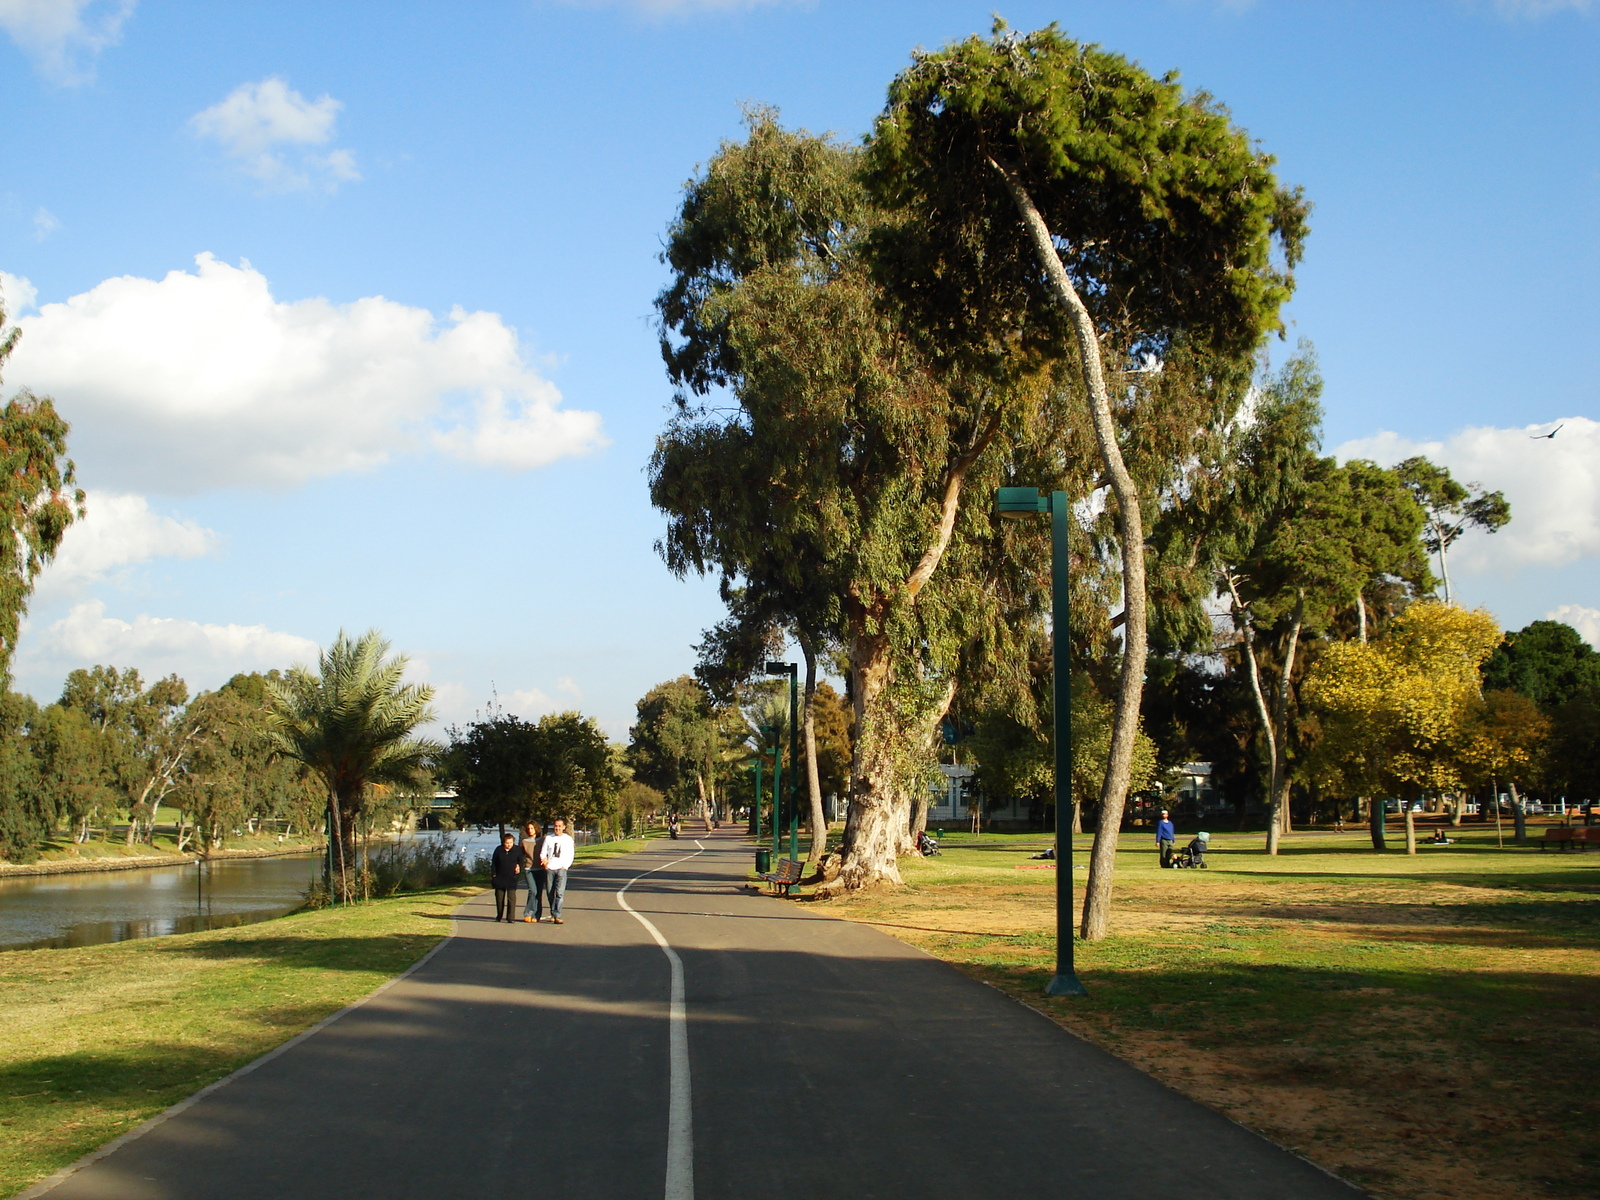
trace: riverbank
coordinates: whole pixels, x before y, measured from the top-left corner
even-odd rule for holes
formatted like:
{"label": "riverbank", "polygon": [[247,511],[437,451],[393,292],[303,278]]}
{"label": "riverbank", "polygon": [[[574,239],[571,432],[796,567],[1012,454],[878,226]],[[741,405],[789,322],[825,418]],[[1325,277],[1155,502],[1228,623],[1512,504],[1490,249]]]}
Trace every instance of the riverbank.
{"label": "riverbank", "polygon": [[[480,885],[398,895],[357,905],[305,911],[247,926],[84,947],[0,952],[0,1125],[0,1196],[11,1196],[359,999],[408,967],[448,934],[450,913]],[[576,864],[607,859],[644,847],[643,839],[579,847]]]}
{"label": "riverbank", "polygon": [[[1050,843],[1037,835],[946,836],[940,857],[900,862],[907,887],[824,903],[833,915],[870,923],[949,962],[1181,1091],[1380,1196],[1424,1200],[1513,1200],[1600,1194],[1600,1162],[1589,1152],[1600,1115],[1591,1065],[1600,1049],[1600,915],[1600,862],[1593,856],[1545,854],[1532,847],[1497,849],[1492,829],[1413,856],[1364,850],[1365,834],[1294,834],[1276,859],[1261,853],[1262,834],[1217,835],[1206,871],[1162,871],[1147,837],[1124,836],[1109,938],[1074,949],[1087,999],[1055,999],[1041,994],[1054,962],[1054,870],[1028,857]],[[1085,871],[1077,870],[1074,891],[1081,906]],[[1074,850],[1079,864],[1087,862],[1088,837]]]}
{"label": "riverbank", "polygon": [[245,927],[71,949],[0,952],[0,1004],[7,1018],[0,1028],[0,1196],[11,1196],[360,998],[414,962],[448,933],[448,914],[476,887],[406,895],[356,906],[305,912]]}
{"label": "riverbank", "polygon": [[[320,852],[324,846],[322,839],[287,838],[282,843],[272,839],[261,839],[261,844],[230,847],[208,854],[192,851],[180,854],[142,844],[127,846],[119,844],[94,843],[78,847],[80,854],[75,856],[63,851],[49,851],[38,861],[28,864],[14,864],[0,861],[0,878],[10,878],[179,866],[198,860],[215,861],[283,856]],[[91,846],[94,852],[84,853]]]}

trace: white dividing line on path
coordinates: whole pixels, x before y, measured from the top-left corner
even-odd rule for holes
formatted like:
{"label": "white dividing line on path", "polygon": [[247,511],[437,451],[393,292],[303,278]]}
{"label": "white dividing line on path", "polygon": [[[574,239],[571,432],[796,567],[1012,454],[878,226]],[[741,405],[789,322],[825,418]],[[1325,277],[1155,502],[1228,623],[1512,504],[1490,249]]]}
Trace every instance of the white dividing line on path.
{"label": "white dividing line on path", "polygon": [[697,839],[697,851],[637,875],[616,892],[619,905],[642,924],[669,960],[671,975],[669,1018],[669,1056],[670,1068],[667,1157],[665,1181],[665,1200],[693,1200],[693,1140],[690,1074],[683,966],[680,957],[655,925],[628,903],[625,894],[640,879],[697,856],[706,849]]}

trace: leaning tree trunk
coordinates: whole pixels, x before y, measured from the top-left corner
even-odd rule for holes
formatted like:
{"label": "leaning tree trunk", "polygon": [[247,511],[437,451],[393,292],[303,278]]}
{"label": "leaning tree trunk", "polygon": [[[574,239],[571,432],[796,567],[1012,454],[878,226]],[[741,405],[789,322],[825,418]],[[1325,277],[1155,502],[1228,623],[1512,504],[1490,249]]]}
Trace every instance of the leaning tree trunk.
{"label": "leaning tree trunk", "polygon": [[1404,822],[1406,849],[1406,854],[1415,856],[1417,850],[1416,835],[1414,813],[1414,801],[1410,798],[1402,798],[1401,802],[1404,808]]}
{"label": "leaning tree trunk", "polygon": [[1304,601],[1298,600],[1293,614],[1281,674],[1274,696],[1274,726],[1271,802],[1268,825],[1267,854],[1278,854],[1281,835],[1289,826],[1288,716],[1291,681],[1302,624]]}
{"label": "leaning tree trunk", "polygon": [[1115,864],[1116,845],[1131,772],[1131,764],[1139,723],[1147,645],[1147,619],[1142,508],[1136,485],[1123,460],[1108,394],[1097,334],[1093,320],[1064,267],[1047,224],[1015,173],[994,162],[1021,216],[1054,293],[1072,320],[1089,400],[1093,431],[1117,505],[1117,525],[1121,549],[1124,614],[1124,651],[1113,730],[1087,884],[1081,931],[1086,940],[1099,940],[1107,934]]}
{"label": "leaning tree trunk", "polygon": [[1517,787],[1513,781],[1508,780],[1512,805],[1512,810],[1516,843],[1523,844],[1527,842],[1527,833],[1526,814]]}
{"label": "leaning tree trunk", "polygon": [[813,701],[816,689],[816,651],[807,638],[801,638],[800,642],[806,665],[802,732],[809,800],[811,843],[807,859],[808,864],[816,864],[826,852],[828,826],[823,804],[817,755]]}

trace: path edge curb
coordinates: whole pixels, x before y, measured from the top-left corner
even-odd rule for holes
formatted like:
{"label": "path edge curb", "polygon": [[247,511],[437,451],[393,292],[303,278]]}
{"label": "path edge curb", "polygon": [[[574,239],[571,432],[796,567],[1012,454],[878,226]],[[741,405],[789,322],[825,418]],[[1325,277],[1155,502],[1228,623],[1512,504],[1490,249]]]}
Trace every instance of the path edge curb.
{"label": "path edge curb", "polygon": [[263,1054],[113,1139],[13,1196],[10,1200],[36,1200],[58,1187],[73,1175],[148,1133],[230,1083],[275,1059],[384,993],[423,967],[457,936],[457,919],[453,911],[448,932],[434,947],[403,971],[375,989]]}

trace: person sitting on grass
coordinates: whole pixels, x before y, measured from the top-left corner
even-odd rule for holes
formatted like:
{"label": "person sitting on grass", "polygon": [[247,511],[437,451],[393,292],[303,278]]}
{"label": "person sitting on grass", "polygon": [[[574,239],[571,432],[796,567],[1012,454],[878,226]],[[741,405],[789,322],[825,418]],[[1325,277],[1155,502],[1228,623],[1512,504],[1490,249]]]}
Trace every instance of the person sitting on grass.
{"label": "person sitting on grass", "polygon": [[493,851],[491,866],[496,908],[496,921],[515,922],[516,898],[524,855],[522,849],[516,845],[516,836],[508,831],[502,835],[502,844]]}

